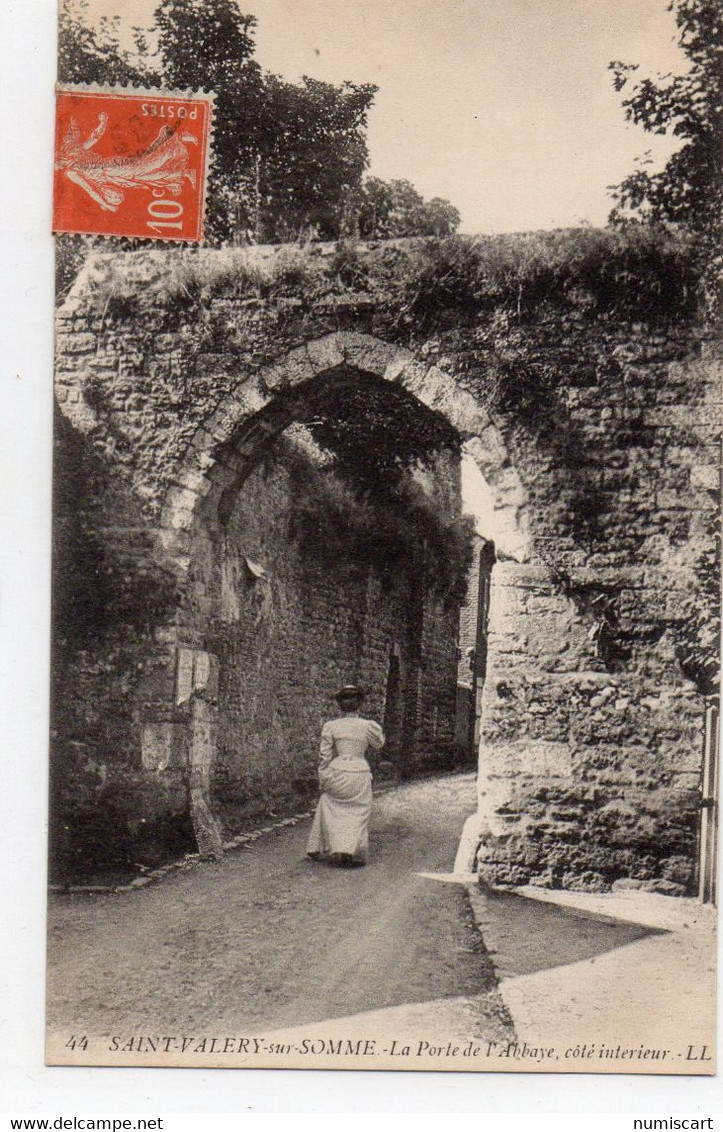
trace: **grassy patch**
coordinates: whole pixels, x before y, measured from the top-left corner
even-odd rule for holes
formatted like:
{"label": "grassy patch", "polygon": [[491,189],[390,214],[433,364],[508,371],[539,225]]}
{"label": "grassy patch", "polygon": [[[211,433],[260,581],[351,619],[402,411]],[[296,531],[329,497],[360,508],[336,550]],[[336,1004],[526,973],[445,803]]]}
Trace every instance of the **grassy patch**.
{"label": "grassy patch", "polygon": [[137,273],[132,264],[133,257],[153,264],[142,291],[143,303],[170,307],[191,305],[216,297],[295,298],[309,307],[325,297],[364,296],[392,312],[398,325],[433,330],[471,322],[481,315],[500,309],[521,321],[545,305],[562,306],[582,317],[616,312],[642,320],[679,319],[695,315],[698,303],[698,282],[692,253],[686,241],[641,225],[619,230],[576,229],[489,237],[422,238],[363,244],[288,244],[266,247],[185,250],[167,249],[110,256],[92,288],[97,306],[139,295]]}

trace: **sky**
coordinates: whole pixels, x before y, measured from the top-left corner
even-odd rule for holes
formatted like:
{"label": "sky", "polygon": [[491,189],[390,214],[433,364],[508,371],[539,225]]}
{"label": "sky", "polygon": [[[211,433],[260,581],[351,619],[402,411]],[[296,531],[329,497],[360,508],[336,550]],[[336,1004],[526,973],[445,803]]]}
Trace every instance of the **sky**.
{"label": "sky", "polygon": [[[253,0],[244,7],[258,16],[258,59],[292,80],[306,73],[322,79],[372,82],[380,86],[369,121],[371,172],[385,179],[400,177],[411,180],[423,195],[447,197],[462,213],[462,229],[469,232],[503,232],[604,222],[611,205],[605,188],[630,172],[635,158],[655,141],[638,128],[626,126],[619,95],[614,92],[607,64],[614,59],[630,60],[655,70],[679,67],[674,20],[663,0],[393,0]],[[666,157],[670,151],[666,142],[658,148]]]}
{"label": "sky", "polygon": [[[639,63],[642,74],[680,70],[686,63],[676,44],[676,26],[665,0],[242,0],[241,9],[258,17],[256,58],[264,67],[293,81],[305,74],[326,81],[372,82],[379,87],[369,120],[370,173],[385,179],[409,179],[425,197],[439,196],[450,200],[462,214],[461,231],[472,233],[508,232],[604,223],[612,203],[606,188],[631,172],[636,158],[649,150],[660,165],[672,151],[670,140],[649,135],[625,122],[620,96],[613,89],[608,63],[616,59]],[[91,0],[96,12],[120,12],[125,25],[148,21],[154,0]]]}

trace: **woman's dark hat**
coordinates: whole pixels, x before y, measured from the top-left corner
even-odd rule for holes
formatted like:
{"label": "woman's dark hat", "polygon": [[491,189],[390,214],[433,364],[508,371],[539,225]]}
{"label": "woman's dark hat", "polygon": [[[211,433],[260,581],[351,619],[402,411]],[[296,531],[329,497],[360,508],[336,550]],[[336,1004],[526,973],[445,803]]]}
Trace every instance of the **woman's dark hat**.
{"label": "woman's dark hat", "polygon": [[364,689],[355,684],[348,684],[341,687],[334,697],[336,701],[340,702],[348,700],[363,700],[365,696]]}

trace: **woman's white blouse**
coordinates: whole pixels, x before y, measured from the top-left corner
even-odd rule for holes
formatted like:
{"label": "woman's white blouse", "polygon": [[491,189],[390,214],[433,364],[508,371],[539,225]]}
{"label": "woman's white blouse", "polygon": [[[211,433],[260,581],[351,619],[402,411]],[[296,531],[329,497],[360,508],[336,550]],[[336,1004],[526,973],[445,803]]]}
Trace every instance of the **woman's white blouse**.
{"label": "woman's white blouse", "polygon": [[367,749],[378,750],[384,746],[385,739],[381,726],[375,722],[358,716],[343,716],[325,723],[321,732],[319,770],[338,760],[342,763],[345,770],[370,770],[369,765],[364,756]]}

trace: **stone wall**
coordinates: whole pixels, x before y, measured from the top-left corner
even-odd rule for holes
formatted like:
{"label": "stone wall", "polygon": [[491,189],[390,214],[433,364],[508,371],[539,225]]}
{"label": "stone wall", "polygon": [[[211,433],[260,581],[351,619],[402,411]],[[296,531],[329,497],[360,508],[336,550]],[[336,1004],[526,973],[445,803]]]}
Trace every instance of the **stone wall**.
{"label": "stone wall", "polygon": [[480,586],[480,553],[485,541],[477,534],[474,543],[473,557],[467,580],[467,590],[460,614],[460,621],[458,639],[458,647],[459,651],[457,680],[459,684],[471,688],[474,674],[474,652],[477,643],[479,594]]}
{"label": "stone wall", "polygon": [[[706,683],[691,662],[687,631],[707,599],[709,659],[715,668],[715,599],[706,598],[704,574],[713,552],[717,515],[720,449],[720,361],[709,346],[684,358],[677,336],[646,335],[638,327],[622,344],[600,334],[585,381],[572,371],[564,393],[579,476],[571,479],[553,453],[529,445],[533,429],[518,427],[510,444],[533,501],[537,560],[525,565],[498,563],[493,574],[490,663],[483,701],[481,810],[484,836],[479,856],[481,872],[494,882],[548,884],[602,891],[615,881],[680,894],[695,884]],[[593,486],[582,514],[575,496],[584,481]]]}
{"label": "stone wall", "polygon": [[87,438],[57,413],[55,424],[53,536],[53,624],[51,701],[51,869],[54,876],[87,877],[99,869],[146,860],[149,864],[196,848],[188,810],[188,743],[175,707],[176,653],[173,632],[165,626],[175,605],[173,580],[156,566],[153,536],[139,524],[136,502],[125,491],[115,469],[97,456]]}
{"label": "stone wall", "polygon": [[408,574],[402,561],[393,577],[383,579],[372,566],[346,556],[320,538],[300,540],[295,529],[294,502],[300,473],[298,452],[290,469],[278,449],[246,479],[229,515],[219,520],[220,489],[210,491],[205,501],[192,558],[196,564],[190,588],[201,585],[213,611],[205,626],[204,647],[219,659],[217,751],[212,784],[212,798],[228,832],[246,817],[284,808],[315,792],[319,734],[323,721],[336,711],[332,693],[344,683],[358,682],[370,692],[363,711],[382,721],[386,711],[390,654],[397,656],[402,676],[399,689],[401,729],[395,749],[384,754],[399,774],[450,761],[455,640],[449,625],[456,615]]}
{"label": "stone wall", "polygon": [[[94,523],[107,560],[150,545],[154,592],[161,594],[167,570],[187,597],[172,627],[157,617],[148,682],[174,679],[162,660],[179,647],[204,651],[205,582],[192,574],[213,474],[226,462],[232,476],[245,476],[271,433],[279,432],[326,380],[386,382],[450,422],[487,481],[505,539],[497,538],[480,751],[480,874],[494,883],[528,882],[603,889],[620,882],[689,891],[695,877],[703,718],[716,656],[715,542],[721,431],[721,359],[710,333],[697,328],[677,291],[675,258],[648,284],[622,237],[596,233],[549,234],[538,285],[528,281],[533,237],[460,246],[451,267],[435,244],[426,260],[415,242],[359,250],[359,271],[343,281],[332,248],[254,249],[247,253],[165,251],[94,258],[59,314],[57,389],[61,409],[113,480],[103,489],[121,520]],[[413,636],[427,657],[413,679],[396,658],[400,680],[420,697],[410,724],[419,742],[435,732],[446,742],[447,694],[432,656],[449,629],[440,611],[436,636],[416,620]],[[149,714],[144,725],[173,765],[176,738]],[[374,587],[367,585],[365,602],[374,606]],[[512,277],[509,296],[498,280]]]}
{"label": "stone wall", "polygon": [[[112,601],[117,588],[127,584],[130,601],[141,602],[138,584],[153,587],[153,539],[117,525],[116,496],[82,467],[83,439],[60,418],[57,425],[59,490],[56,505],[56,648],[54,668],[53,776],[53,854],[58,875],[73,876],[139,862],[151,863],[196,847],[217,853],[221,841],[262,817],[292,812],[316,796],[319,735],[323,721],[337,712],[332,693],[343,683],[360,682],[369,692],[364,712],[386,723],[392,712],[398,723],[384,757],[383,773],[400,777],[453,764],[454,688],[458,603],[441,600],[401,559],[391,573],[349,556],[324,534],[311,538],[298,529],[297,496],[307,477],[319,477],[318,465],[292,441],[276,442],[241,483],[222,466],[213,477],[188,545],[189,568],[182,591],[168,605],[142,610]],[[443,493],[450,507],[459,509],[459,460],[450,456],[424,477]],[[394,690],[388,681],[393,657],[400,674]],[[385,507],[378,503],[375,522],[384,524]],[[232,505],[225,504],[232,483]]]}

